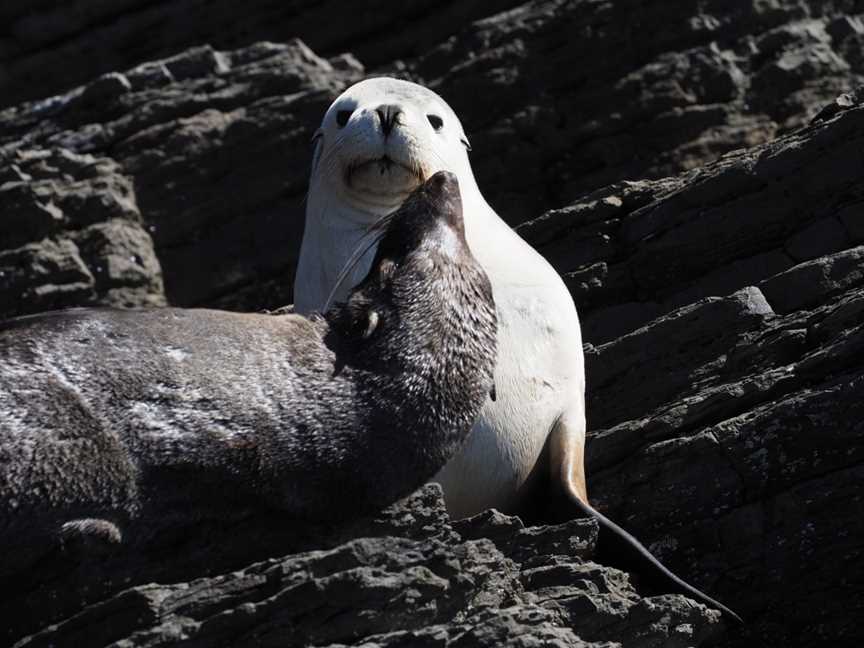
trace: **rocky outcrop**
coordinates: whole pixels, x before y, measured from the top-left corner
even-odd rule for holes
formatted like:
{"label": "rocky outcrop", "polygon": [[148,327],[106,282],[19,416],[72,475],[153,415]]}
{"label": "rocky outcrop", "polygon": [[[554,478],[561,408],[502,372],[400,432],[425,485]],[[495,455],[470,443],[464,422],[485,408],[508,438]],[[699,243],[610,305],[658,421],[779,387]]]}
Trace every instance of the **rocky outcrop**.
{"label": "rocky outcrop", "polygon": [[[678,596],[639,597],[623,572],[591,562],[598,530],[591,521],[575,521],[559,526],[525,528],[518,519],[491,512],[451,525],[437,486],[426,486],[374,519],[358,522],[349,529],[319,533],[316,550],[269,558],[260,537],[276,533],[285,546],[302,541],[277,515],[255,512],[253,543],[218,559],[223,567],[235,562],[243,567],[222,573],[213,569],[206,547],[196,546],[193,552],[100,557],[97,562],[114,561],[111,573],[118,577],[129,565],[148,572],[178,570],[191,553],[210,567],[210,574],[185,583],[132,583],[116,577],[115,592],[97,602],[80,605],[87,589],[64,587],[76,572],[60,568],[25,601],[26,590],[16,592],[18,601],[5,603],[5,612],[16,606],[14,618],[18,629],[46,619],[59,607],[79,601],[80,611],[21,639],[15,646],[104,645],[166,646],[188,641],[199,646],[250,645],[361,646],[523,646],[526,640],[576,648],[692,646],[720,636],[719,614]],[[49,604],[32,605],[48,586],[55,592]],[[212,550],[228,538],[197,537]],[[242,526],[230,531],[243,534]]]}
{"label": "rocky outcrop", "polygon": [[[731,150],[758,144],[805,123],[823,105],[864,81],[864,26],[861,2],[781,0],[736,3],[544,1],[519,5],[514,1],[375,4],[349,21],[325,19],[345,11],[329,1],[318,6],[262,0],[209,12],[202,1],[94,3],[81,1],[62,4],[9,1],[0,11],[10,33],[0,51],[2,94],[10,108],[0,111],[0,150],[55,146],[114,159],[133,180],[143,218],[151,231],[164,274],[167,299],[176,306],[215,304],[241,309],[275,308],[288,303],[302,220],[311,135],[331,97],[367,71],[396,73],[423,82],[442,93],[459,113],[471,138],[473,165],[487,199],[514,226],[600,187],[624,180],[661,177],[700,166]],[[94,38],[103,44],[97,57],[89,52]],[[289,44],[249,44],[267,38]],[[300,36],[319,54],[291,39]],[[35,101],[11,108],[24,97]]]}
{"label": "rocky outcrop", "polygon": [[612,2],[533,2],[478,22],[420,58],[410,69],[441,91],[467,124],[480,186],[511,225],[534,217],[543,209],[568,203],[584,193],[624,179],[657,178],[700,166],[728,151],[761,143],[806,122],[821,105],[862,83],[864,71],[860,54],[864,40],[864,23],[850,12],[864,12],[861,2],[805,2],[781,0],[762,2],[674,2],[652,3],[628,0]]}
{"label": "rocky outcrop", "polygon": [[[120,3],[7,2],[0,10],[0,67],[5,108],[0,117],[0,314],[11,315],[84,304],[213,306],[253,310],[287,305],[300,238],[310,137],[331,97],[371,70],[394,72],[430,84],[463,116],[473,147],[472,162],[487,199],[561,271],[583,317],[589,388],[589,490],[598,507],[644,540],[668,565],[741,613],[748,623],[741,635],[724,634],[714,614],[681,599],[630,588],[624,573],[591,562],[594,528],[583,523],[529,528],[492,512],[465,523],[449,524],[433,491],[425,490],[379,519],[338,531],[297,531],[261,512],[237,525],[189,528],[183,544],[114,573],[100,561],[82,563],[68,574],[40,593],[14,588],[6,611],[30,645],[127,640],[124,645],[160,645],[185,635],[203,645],[283,642],[303,636],[317,645],[594,645],[853,646],[864,641],[864,609],[861,505],[864,209],[864,109],[861,91],[864,6],[858,0],[671,3],[591,2],[404,3],[345,22],[321,19],[334,3],[302,11],[300,4],[255,1],[241,5],[245,20],[189,0],[173,3],[130,0]],[[82,54],[93,35],[116,46],[97,57]],[[162,24],[161,38],[136,38],[142,25]],[[183,13],[198,17],[199,32],[183,31]],[[42,87],[22,82],[38,68]]]}
{"label": "rocky outcrop", "polygon": [[18,148],[8,155],[0,180],[0,208],[4,221],[0,259],[0,309],[6,315],[16,315],[77,305],[104,304],[121,307],[165,305],[161,270],[151,237],[142,221],[131,181],[112,160],[74,153],[68,149]]}
{"label": "rocky outcrop", "polygon": [[565,208],[552,211],[520,229],[565,275],[586,322],[589,431],[588,458],[591,494],[595,504],[647,541],[656,553],[681,573],[700,574],[696,581],[723,600],[735,601],[748,621],[748,634],[742,645],[852,645],[862,637],[860,579],[863,573],[859,484],[864,472],[864,430],[861,419],[864,330],[864,166],[864,92],[839,98],[810,125],[771,143],[730,154],[698,170],[658,181],[623,182],[597,191]]}
{"label": "rocky outcrop", "polygon": [[[201,46],[169,59],[147,63],[127,71],[109,73],[63,95],[0,112],[0,167],[5,178],[17,172],[20,156],[97,156],[122,177],[123,191],[108,182],[95,182],[93,199],[73,202],[71,219],[96,223],[111,217],[101,204],[117,204],[142,215],[149,247],[155,247],[164,277],[164,294],[173,305],[219,304],[252,309],[290,304],[290,289],[303,223],[302,206],[307,176],[309,142],[316,123],[336,92],[359,77],[363,68],[349,56],[330,61],[318,57],[299,41],[281,45],[264,43],[226,54]],[[62,229],[62,219],[48,213],[42,230],[31,224],[0,240],[13,260],[25,255],[60,259],[48,271],[32,276],[31,291],[55,291],[47,286],[87,283],[70,268],[78,268],[52,238],[49,224]],[[25,198],[31,211],[52,202],[52,195],[18,196],[23,191],[36,192],[27,179],[13,178],[13,185],[0,185],[8,190],[8,211],[17,211]],[[5,315],[42,310],[45,302],[36,298],[2,308]],[[153,299],[163,294],[158,265],[142,264],[142,274],[148,274]],[[0,193],[0,210],[5,208],[4,193]],[[25,212],[15,218],[30,222]],[[102,303],[118,303],[101,297]]]}
{"label": "rocky outcrop", "polygon": [[0,9],[0,108],[54,95],[108,73],[177,54],[192,46],[207,43],[218,49],[238,49],[259,41],[285,42],[300,36],[318,52],[330,56],[349,50],[369,65],[378,66],[405,57],[412,57],[446,39],[472,21],[516,6],[520,0],[445,0],[413,0],[396,4],[382,0],[366,1],[362,8],[349,8],[337,0],[310,3],[303,0],[250,0],[242,4],[225,3],[215,8],[209,0],[122,0],[104,3],[87,0],[70,0],[59,4],[50,0],[7,0]]}

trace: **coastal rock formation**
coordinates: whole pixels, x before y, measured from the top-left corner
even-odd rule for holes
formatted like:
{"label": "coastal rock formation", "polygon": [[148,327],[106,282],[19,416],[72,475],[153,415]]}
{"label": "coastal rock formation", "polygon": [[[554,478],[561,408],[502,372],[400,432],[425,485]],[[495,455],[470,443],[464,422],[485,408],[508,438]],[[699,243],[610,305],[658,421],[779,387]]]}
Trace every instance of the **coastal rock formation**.
{"label": "coastal rock formation", "polygon": [[[572,1],[461,3],[408,2],[334,22],[321,17],[339,8],[255,0],[238,7],[244,16],[205,10],[203,2],[48,3],[11,1],[0,12],[0,159],[0,314],[10,316],[75,305],[180,305],[258,310],[288,305],[300,238],[311,134],[333,96],[367,73],[384,72],[418,80],[441,92],[462,117],[473,146],[472,162],[485,196],[562,273],[583,318],[589,388],[589,490],[595,505],[645,541],[667,565],[743,614],[748,624],[740,634],[726,632],[714,614],[679,597],[651,596],[620,571],[591,562],[595,530],[587,523],[528,528],[494,511],[458,524],[447,521],[434,489],[423,490],[379,519],[340,530],[298,532],[260,511],[239,527],[189,529],[188,541],[205,549],[158,556],[156,572],[138,562],[128,583],[87,563],[53,584],[61,599],[6,583],[8,625],[28,646],[126,640],[125,645],[161,645],[186,635],[205,646],[227,641],[290,642],[305,637],[315,645],[592,645],[853,646],[864,642],[864,559],[860,485],[864,476],[864,393],[864,91],[864,5],[859,0],[666,3]],[[199,17],[197,31],[182,30],[191,15]],[[161,38],[136,37],[160,24]]]}
{"label": "coastal rock formation", "polygon": [[414,1],[394,5],[374,2],[348,20],[326,20],[345,11],[328,1],[311,10],[305,3],[258,0],[212,12],[202,0],[49,3],[14,0],[0,8],[0,25],[10,25],[0,44],[0,169],[13,162],[11,153],[21,148],[56,147],[113,159],[132,180],[140,208],[163,269],[166,297],[174,306],[217,305],[241,309],[275,308],[291,302],[290,287],[298,250],[312,134],[330,99],[366,73],[399,74],[433,87],[459,112],[473,145],[472,161],[481,189],[497,210],[514,226],[604,186],[624,180],[655,179],[700,166],[731,150],[761,143],[807,122],[824,104],[864,82],[864,7],[859,0],[642,3],[547,0],[535,3]]}
{"label": "coastal rock formation", "polygon": [[[249,645],[356,646],[524,646],[526,640],[576,648],[696,646],[722,634],[719,614],[678,596],[639,597],[623,572],[591,562],[597,535],[595,523],[577,520],[560,526],[526,528],[516,519],[492,512],[451,525],[437,486],[425,486],[375,519],[359,522],[347,531],[318,533],[315,549],[271,559],[256,541],[220,557],[221,565],[243,565],[224,573],[212,571],[188,582],[140,583],[123,589],[21,640],[15,646],[92,645],[169,646],[185,640],[200,646]],[[42,606],[18,600],[15,618],[22,627],[81,596],[81,589],[58,587],[57,597]],[[167,550],[158,556],[131,557],[139,569],[151,561],[150,569],[180,570],[187,555]],[[297,542],[287,525],[272,514],[258,510],[254,530],[276,532],[284,543]],[[206,540],[212,550],[230,534],[222,528],[223,536]],[[198,546],[195,558],[208,551]]]}
{"label": "coastal rock formation", "polygon": [[[223,303],[249,309],[290,304],[291,275],[298,255],[311,133],[335,93],[361,76],[362,67],[348,56],[332,62],[319,58],[298,40],[285,44],[263,43],[227,54],[202,46],[165,60],[147,63],[127,71],[108,73],[65,94],[0,112],[0,171],[5,179],[19,166],[19,156],[96,156],[113,166],[114,179],[126,187],[126,195],[116,197],[116,187],[103,183],[92,188],[99,193],[92,202],[80,199],[69,206],[69,219],[103,224],[111,215],[94,203],[120,203],[139,214],[161,265],[141,265],[141,278],[172,304],[186,306]],[[21,247],[34,250],[33,254],[50,255],[59,241],[50,231],[31,227],[0,239],[0,253],[21,257]],[[0,183],[0,209],[5,204],[3,188],[10,192],[9,201],[27,201],[27,209],[36,210],[53,199],[39,194],[22,196],[14,184]],[[0,301],[0,311],[6,314],[43,310],[38,299],[16,303]],[[36,287],[82,281],[45,274],[32,277]],[[59,273],[69,274],[68,264],[57,263]],[[59,218],[48,215],[41,220],[52,224]],[[102,303],[117,303],[108,299],[96,299]]]}
{"label": "coastal rock formation", "polygon": [[0,173],[0,211],[4,219],[2,242],[6,249],[0,250],[0,302],[5,316],[16,315],[77,305],[102,304],[123,307],[165,305],[161,268],[153,247],[153,242],[142,221],[131,182],[112,160],[74,153],[67,149],[20,148],[13,151]]}
{"label": "coastal rock formation", "polygon": [[650,544],[655,553],[680,573],[700,575],[697,582],[723,600],[734,601],[748,621],[748,638],[738,645],[852,645],[862,637],[862,532],[860,481],[864,475],[864,428],[861,423],[864,329],[864,92],[842,97],[810,125],[770,143],[730,154],[700,169],[664,180],[617,183],[523,226],[520,231],[551,258],[573,291],[584,317],[587,346],[590,493],[596,505]]}
{"label": "coastal rock formation", "polygon": [[[396,4],[373,0],[349,11],[335,0],[309,4],[298,0],[256,0],[214,8],[204,0],[126,0],[110,3],[74,0],[58,5],[47,0],[8,0],[0,12],[0,66],[0,108],[63,93],[108,73],[126,70],[149,61],[173,58],[193,46],[211,45],[213,50],[235,50],[263,40],[286,42],[299,37],[320,56],[330,60],[348,51],[371,72],[397,72],[438,89],[462,118],[474,146],[473,164],[486,197],[514,224],[537,216],[542,210],[566,204],[583,193],[623,179],[656,178],[699,166],[728,151],[764,142],[807,121],[822,104],[864,82],[864,4],[859,0],[722,0],[654,2],[627,0],[456,1],[410,0]],[[292,158],[306,158],[305,140],[297,149],[272,151],[289,172]],[[275,158],[249,164],[265,174]],[[227,68],[211,63],[209,74],[223,74]],[[175,104],[176,90],[163,98],[163,104]],[[268,116],[257,114],[256,123],[266,129]],[[218,110],[225,103],[211,99],[209,105]],[[209,73],[195,65],[192,76]]]}

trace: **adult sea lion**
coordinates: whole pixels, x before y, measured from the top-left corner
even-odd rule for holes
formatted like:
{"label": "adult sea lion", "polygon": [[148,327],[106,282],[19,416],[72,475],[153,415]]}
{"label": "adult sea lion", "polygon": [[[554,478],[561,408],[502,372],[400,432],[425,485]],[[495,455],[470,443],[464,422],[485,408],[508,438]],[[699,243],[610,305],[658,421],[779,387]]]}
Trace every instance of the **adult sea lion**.
{"label": "adult sea lion", "polygon": [[459,178],[468,245],[490,278],[497,306],[499,354],[495,372],[496,400],[487,400],[465,446],[434,479],[442,484],[448,509],[453,517],[465,517],[492,507],[508,512],[524,511],[543,472],[555,494],[562,496],[577,514],[595,517],[601,526],[601,546],[619,546],[686,595],[720,608],[736,619],[734,613],[670,573],[638,541],[588,505],[583,453],[586,438],[584,364],[580,326],[573,300],[557,272],[495,213],[480,193],[468,157],[469,144],[457,115],[441,97],[420,85],[389,78],[371,78],[355,84],[339,96],[328,109],[316,134],[305,226],[294,289],[295,309],[304,314],[320,308],[334,293],[337,298],[362,277],[374,257],[371,249],[340,286],[337,280],[370,224],[399,205],[417,185],[436,171],[449,170]]}
{"label": "adult sea lion", "polygon": [[60,542],[79,544],[119,543],[124,535],[155,535],[177,515],[193,519],[201,503],[242,495],[268,502],[291,517],[317,520],[342,519],[381,508],[412,491],[433,476],[464,441],[490,389],[496,353],[496,317],[490,283],[465,242],[457,179],[442,171],[420,186],[397,212],[379,224],[377,253],[366,277],[339,306],[314,316],[249,314],[171,308],[139,311],[75,310],[13,319],[0,325],[0,554],[16,558],[2,563],[1,576]]}

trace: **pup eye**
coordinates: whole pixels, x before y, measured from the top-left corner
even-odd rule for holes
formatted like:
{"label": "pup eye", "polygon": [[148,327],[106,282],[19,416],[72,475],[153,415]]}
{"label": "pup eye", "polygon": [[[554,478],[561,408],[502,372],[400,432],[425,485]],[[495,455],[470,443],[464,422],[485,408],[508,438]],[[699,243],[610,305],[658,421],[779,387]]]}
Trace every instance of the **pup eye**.
{"label": "pup eye", "polygon": [[379,271],[382,278],[387,277],[393,273],[394,271],[398,269],[398,263],[390,259],[384,259],[381,263],[379,267]]}
{"label": "pup eye", "polygon": [[341,128],[345,126],[352,115],[353,111],[349,110],[341,110],[337,112],[336,119],[337,124]]}
{"label": "pup eye", "polygon": [[367,325],[365,330],[362,335],[362,339],[368,339],[374,333],[377,328],[380,321],[379,313],[373,310],[368,313],[367,318]]}
{"label": "pup eye", "polygon": [[443,120],[440,116],[432,114],[428,114],[427,118],[429,122],[432,126],[435,131],[439,131],[443,126]]}

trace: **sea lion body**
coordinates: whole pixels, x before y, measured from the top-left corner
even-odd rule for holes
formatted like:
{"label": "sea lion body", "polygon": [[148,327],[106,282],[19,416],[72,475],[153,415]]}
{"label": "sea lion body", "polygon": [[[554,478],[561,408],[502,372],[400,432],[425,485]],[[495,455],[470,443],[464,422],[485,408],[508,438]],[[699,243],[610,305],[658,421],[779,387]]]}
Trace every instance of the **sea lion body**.
{"label": "sea lion body", "polygon": [[316,520],[342,519],[384,507],[428,480],[461,445],[492,386],[496,341],[495,309],[488,280],[465,244],[456,178],[443,172],[430,179],[388,222],[369,274],[346,300],[321,316],[242,314],[208,310],[165,309],[144,311],[80,310],[20,318],[0,325],[0,548],[2,552],[84,534],[110,539],[132,526],[136,533],[159,531],[134,527],[136,519],[160,520],[158,513],[186,509],[190,516],[216,492],[224,493],[226,509],[243,497],[264,501],[291,517]]}
{"label": "sea lion body", "polygon": [[[492,507],[507,511],[518,510],[528,495],[529,478],[551,436],[566,438],[567,453],[579,455],[572,463],[577,490],[586,498],[581,453],[585,443],[584,364],[579,321],[573,301],[561,279],[549,263],[499,218],[480,193],[467,156],[467,140],[457,116],[439,96],[422,86],[392,79],[369,79],[349,88],[328,110],[319,129],[308,198],[306,222],[294,290],[296,311],[307,314],[323,306],[347,260],[360,245],[366,227],[401,203],[414,185],[443,168],[458,176],[468,244],[491,280],[499,318],[499,357],[495,376],[497,399],[486,403],[467,443],[435,478],[443,487],[449,513],[462,518]],[[371,249],[336,293],[337,298],[362,277],[375,253]],[[386,138],[380,135],[388,116],[394,122]],[[438,118],[442,125],[436,129],[429,116]],[[395,117],[388,107],[400,109]],[[350,113],[344,125],[339,124]]]}
{"label": "sea lion body", "polygon": [[[579,320],[571,297],[559,275],[546,260],[504,223],[483,198],[473,175],[467,153],[470,147],[459,119],[446,102],[434,92],[410,82],[386,78],[372,78],[349,87],[328,109],[316,134],[303,240],[295,283],[295,306],[300,313],[320,308],[331,294],[339,295],[362,276],[366,264],[359,262],[342,286],[336,280],[361,243],[365,228],[402,201],[411,188],[441,169],[457,174],[464,208],[466,238],[473,253],[487,273],[494,292],[498,316],[498,361],[495,371],[496,398],[486,402],[466,444],[434,478],[442,484],[448,509],[454,517],[466,517],[491,507],[536,518],[536,511],[555,505],[552,517],[592,516],[600,525],[600,550],[611,548],[635,568],[657,577],[662,584],[718,608],[737,621],[735,613],[678,578],[656,560],[639,541],[593,508],[588,502],[584,462],[586,434],[584,361]],[[374,251],[368,247],[366,265]]]}
{"label": "sea lion body", "polygon": [[[466,517],[490,507],[516,513],[531,503],[531,478],[551,434],[568,435],[571,448],[582,448],[585,442],[584,363],[579,320],[572,300],[559,276],[548,263],[499,219],[478,208],[466,222],[467,238],[476,258],[488,271],[498,311],[499,358],[495,373],[496,401],[487,401],[463,451],[454,456],[436,477],[444,489],[449,511],[456,517]],[[585,494],[584,481],[578,481],[580,494]],[[581,462],[576,470],[581,474]]]}

